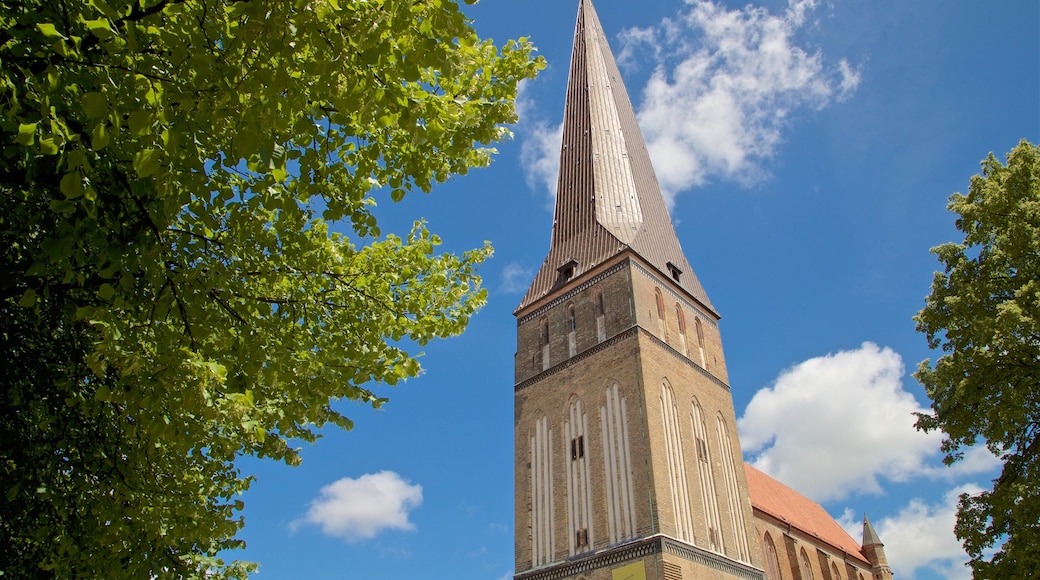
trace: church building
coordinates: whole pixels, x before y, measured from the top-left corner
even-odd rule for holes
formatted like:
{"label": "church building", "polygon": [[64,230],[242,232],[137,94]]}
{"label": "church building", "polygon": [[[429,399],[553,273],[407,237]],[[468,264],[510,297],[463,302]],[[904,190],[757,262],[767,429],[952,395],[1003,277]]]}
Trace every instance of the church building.
{"label": "church building", "polygon": [[568,83],[554,221],[549,253],[516,311],[517,327],[515,366],[515,580],[689,580],[693,579],[844,580],[892,580],[882,543],[865,517],[862,546],[850,537],[822,507],[743,461],[716,311],[679,245],[627,92],[591,1],[580,0]]}

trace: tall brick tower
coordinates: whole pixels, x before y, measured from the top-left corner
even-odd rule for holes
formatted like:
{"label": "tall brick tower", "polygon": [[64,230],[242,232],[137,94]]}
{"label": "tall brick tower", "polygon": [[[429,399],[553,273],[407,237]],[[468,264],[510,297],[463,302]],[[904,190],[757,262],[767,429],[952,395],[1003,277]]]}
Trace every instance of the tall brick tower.
{"label": "tall brick tower", "polygon": [[518,340],[515,368],[516,579],[521,580],[578,578],[601,580],[763,578],[759,543],[749,539],[753,532],[752,513],[716,313],[680,247],[621,77],[591,1],[580,0],[569,78],[554,223],[549,254],[516,311]]}

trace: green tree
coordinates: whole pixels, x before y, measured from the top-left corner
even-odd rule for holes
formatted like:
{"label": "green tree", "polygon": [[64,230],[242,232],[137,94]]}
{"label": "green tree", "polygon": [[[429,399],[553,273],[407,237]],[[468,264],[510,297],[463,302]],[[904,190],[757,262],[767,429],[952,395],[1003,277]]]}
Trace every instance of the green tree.
{"label": "green tree", "polygon": [[474,269],[491,253],[487,246],[459,255],[437,252],[439,239],[420,222],[404,237],[381,233],[372,210],[378,197],[395,200],[490,162],[492,144],[509,133],[502,125],[513,121],[517,83],[541,67],[525,39],[497,46],[479,38],[453,0],[11,0],[0,3],[0,335],[7,368],[0,375],[0,574],[16,577],[244,577],[254,566],[220,557],[239,545],[241,496],[252,479],[235,466],[244,454],[298,464],[297,442],[314,441],[323,425],[352,426],[337,400],[380,406],[385,400],[370,387],[416,376],[420,366],[405,346],[459,333],[486,298]]}
{"label": "green tree", "polygon": [[956,227],[966,235],[963,243],[947,243],[932,249],[946,269],[936,273],[926,305],[915,317],[918,331],[925,333],[931,348],[941,348],[944,354],[933,364],[923,360],[915,374],[932,400],[932,414],[918,414],[917,428],[927,431],[939,429],[946,435],[942,447],[947,465],[962,459],[965,448],[983,442],[1004,464],[990,491],[961,495],[955,532],[967,551],[976,578],[1027,578],[1040,568],[1040,314],[1040,147],[1023,141],[1007,155],[1006,166],[991,154],[982,164],[982,174],[972,177],[968,195],[953,194],[948,207],[957,214]]}

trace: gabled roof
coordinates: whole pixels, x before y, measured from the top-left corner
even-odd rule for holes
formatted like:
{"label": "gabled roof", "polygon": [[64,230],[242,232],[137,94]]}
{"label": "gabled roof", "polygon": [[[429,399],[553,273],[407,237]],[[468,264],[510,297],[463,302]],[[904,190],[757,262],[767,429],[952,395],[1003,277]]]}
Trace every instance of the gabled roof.
{"label": "gabled roof", "polygon": [[522,309],[548,293],[561,282],[561,270],[569,270],[567,278],[575,276],[629,249],[641,256],[665,276],[678,277],[678,285],[714,314],[714,309],[681,249],[672,224],[630,101],[591,0],[580,0],[567,89],[554,221],[549,254],[518,308]]}
{"label": "gabled roof", "polygon": [[751,502],[754,508],[788,524],[792,527],[811,537],[815,537],[860,560],[869,568],[869,562],[864,555],[861,547],[821,506],[750,465],[745,463]]}

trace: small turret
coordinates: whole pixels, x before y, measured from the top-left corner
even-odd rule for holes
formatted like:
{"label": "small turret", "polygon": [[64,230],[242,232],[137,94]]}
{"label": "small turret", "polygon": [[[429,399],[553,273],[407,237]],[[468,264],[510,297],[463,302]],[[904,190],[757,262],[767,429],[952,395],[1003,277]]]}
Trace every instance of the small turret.
{"label": "small turret", "polygon": [[864,555],[871,564],[873,576],[874,580],[893,580],[893,575],[891,569],[888,564],[883,544],[880,540],[876,532],[864,513],[862,549]]}

